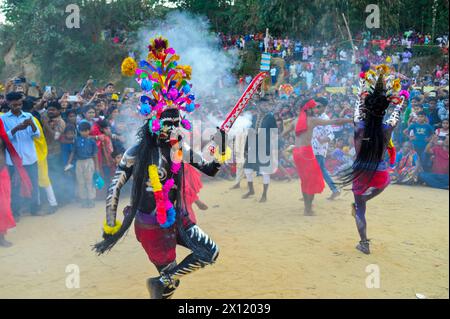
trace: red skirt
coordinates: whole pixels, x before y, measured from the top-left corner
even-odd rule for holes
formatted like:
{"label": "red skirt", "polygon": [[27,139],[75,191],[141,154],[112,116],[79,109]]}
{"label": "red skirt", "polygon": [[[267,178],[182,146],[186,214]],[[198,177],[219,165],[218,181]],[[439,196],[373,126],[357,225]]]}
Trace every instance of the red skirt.
{"label": "red skirt", "polygon": [[10,177],[6,166],[2,169],[0,169],[0,234],[5,235],[8,229],[14,228],[16,226],[14,218],[11,209],[11,188]]}
{"label": "red skirt", "polygon": [[383,189],[387,187],[390,183],[390,177],[389,173],[386,169],[385,171],[376,171],[372,176],[371,172],[361,174],[360,176],[356,178],[353,182],[352,190],[355,195],[363,195],[371,189],[373,188],[378,189]]}
{"label": "red skirt", "polygon": [[321,169],[313,152],[312,146],[305,146],[301,147],[297,147],[293,149],[293,156],[294,160],[297,170],[298,175],[301,181],[301,186],[302,192],[306,194],[311,195],[322,193],[324,189],[325,185]]}
{"label": "red skirt", "polygon": [[[161,228],[159,225],[143,224],[135,220],[134,227],[135,225],[135,234],[137,239],[141,244],[145,251],[150,261],[157,266],[164,266],[176,260],[176,247],[179,242],[178,237],[177,225],[175,224],[168,228]],[[184,229],[192,226],[192,221],[187,217],[181,216]]]}

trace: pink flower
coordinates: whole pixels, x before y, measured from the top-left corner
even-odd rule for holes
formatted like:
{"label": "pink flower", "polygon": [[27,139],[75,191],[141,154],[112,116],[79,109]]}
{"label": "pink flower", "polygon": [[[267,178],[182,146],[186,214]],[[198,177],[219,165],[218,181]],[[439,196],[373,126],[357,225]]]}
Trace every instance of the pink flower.
{"label": "pink flower", "polygon": [[401,90],[399,93],[400,98],[402,96],[404,96],[405,100],[408,100],[410,96],[409,92],[406,90]]}
{"label": "pink flower", "polygon": [[185,119],[184,118],[181,122],[181,126],[182,125],[184,129],[189,130],[191,130],[192,126],[191,128],[191,124],[189,120]]}
{"label": "pink flower", "polygon": [[160,121],[158,120],[152,120],[152,130],[154,133],[158,132],[161,128]]}
{"label": "pink flower", "polygon": [[360,71],[359,76],[361,79],[365,79],[365,74],[366,76],[365,72],[361,72]]}

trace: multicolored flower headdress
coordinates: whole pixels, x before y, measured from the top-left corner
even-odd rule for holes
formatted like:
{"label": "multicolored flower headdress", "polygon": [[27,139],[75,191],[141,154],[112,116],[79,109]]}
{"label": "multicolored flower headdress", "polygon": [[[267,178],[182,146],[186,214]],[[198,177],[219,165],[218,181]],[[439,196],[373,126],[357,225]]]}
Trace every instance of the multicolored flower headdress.
{"label": "multicolored flower headdress", "polygon": [[[152,133],[159,134],[161,128],[160,121],[161,113],[169,109],[177,109],[186,113],[191,113],[201,105],[195,103],[195,96],[191,91],[192,85],[187,82],[191,79],[192,67],[185,65],[178,65],[179,57],[173,48],[169,47],[169,43],[167,39],[160,37],[151,40],[148,47],[149,51],[147,59],[139,62],[139,64],[131,57],[126,58],[122,64],[122,74],[126,76],[137,76],[136,80],[142,90],[142,94],[138,108],[140,114],[151,120],[150,129]],[[181,121],[183,128],[190,130],[191,126],[190,122],[183,117]]]}
{"label": "multicolored flower headdress", "polygon": [[391,72],[390,67],[384,64],[377,65],[372,68],[369,62],[365,61],[362,66],[360,76],[360,84],[358,94],[362,101],[368,95],[380,90],[384,91],[387,98],[390,103],[396,105],[409,98],[408,85],[402,85],[401,81],[395,74]]}

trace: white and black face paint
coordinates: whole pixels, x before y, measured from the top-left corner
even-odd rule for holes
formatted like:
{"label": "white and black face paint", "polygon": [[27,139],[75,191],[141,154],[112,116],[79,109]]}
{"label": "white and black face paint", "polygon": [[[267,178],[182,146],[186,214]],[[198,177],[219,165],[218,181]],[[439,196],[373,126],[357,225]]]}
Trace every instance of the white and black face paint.
{"label": "white and black face paint", "polygon": [[167,140],[175,133],[177,132],[179,127],[180,127],[180,119],[179,117],[173,118],[168,117],[166,118],[161,119],[161,130],[159,136],[160,139]]}

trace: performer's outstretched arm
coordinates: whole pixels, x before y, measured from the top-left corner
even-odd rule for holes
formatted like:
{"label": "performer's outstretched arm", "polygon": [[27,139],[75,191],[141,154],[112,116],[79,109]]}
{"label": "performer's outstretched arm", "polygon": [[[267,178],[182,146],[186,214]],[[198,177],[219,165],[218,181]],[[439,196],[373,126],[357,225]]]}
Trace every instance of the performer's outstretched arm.
{"label": "performer's outstretched arm", "polygon": [[124,154],[122,158],[120,163],[117,168],[113,178],[109,187],[106,202],[106,221],[108,226],[112,227],[116,226],[116,217],[120,194],[121,188],[125,185],[132,175],[135,158],[137,150],[137,144],[127,150]]}
{"label": "performer's outstretched arm", "polygon": [[328,120],[317,118],[313,118],[311,122],[313,123],[311,123],[314,127],[317,126],[321,126],[336,125],[338,126],[350,123],[354,122],[352,121],[354,120],[347,118],[341,118]]}
{"label": "performer's outstretched arm", "polygon": [[183,161],[188,163],[199,170],[205,174],[209,176],[215,176],[219,170],[222,164],[231,157],[231,149],[227,148],[228,141],[226,132],[218,127],[216,134],[212,138],[213,144],[215,145],[214,150],[215,148],[214,160],[208,162],[204,159],[202,155],[192,150],[189,145],[185,144],[183,146]]}
{"label": "performer's outstretched arm", "polygon": [[188,145],[183,145],[183,151],[184,149],[183,156],[184,156],[183,161],[190,164],[197,169],[205,174],[209,176],[215,176],[218,172],[221,166],[221,164],[214,160],[210,162],[208,162],[204,159],[202,155],[198,153],[193,151]]}

